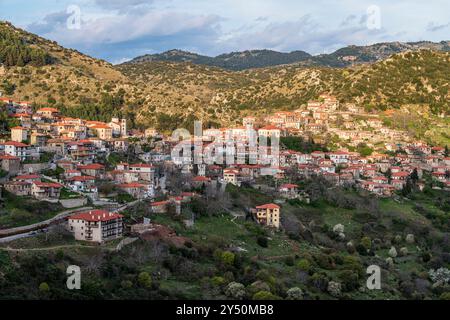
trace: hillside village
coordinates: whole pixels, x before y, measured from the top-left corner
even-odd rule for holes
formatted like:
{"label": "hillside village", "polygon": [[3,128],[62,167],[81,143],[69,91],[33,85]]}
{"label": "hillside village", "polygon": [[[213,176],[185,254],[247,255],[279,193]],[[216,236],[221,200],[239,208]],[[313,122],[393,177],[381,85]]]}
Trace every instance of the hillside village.
{"label": "hillside village", "polygon": [[[423,190],[428,182],[436,189],[450,190],[450,159],[447,146],[431,146],[410,137],[408,133],[387,128],[378,116],[365,113],[363,109],[355,105],[341,105],[334,96],[323,94],[295,111],[278,112],[259,118],[250,116],[242,118],[242,127],[204,129],[202,138],[184,140],[190,150],[198,142],[206,150],[229,139],[241,145],[232,155],[232,164],[194,164],[195,152],[174,157],[173,152],[179,141],[159,133],[154,127],[141,131],[128,127],[127,119],[112,118],[109,123],[66,117],[55,108],[46,107],[35,110],[31,103],[2,98],[3,108],[14,125],[5,132],[8,137],[0,142],[1,184],[3,193],[53,203],[59,203],[68,208],[81,207],[89,203],[99,209],[67,216],[67,225],[77,240],[103,242],[121,237],[124,231],[122,217],[117,210],[121,205],[144,200],[150,213],[167,213],[172,210],[178,215],[182,214],[184,204],[198,197],[207,199],[211,194],[215,195],[229,185],[239,186],[244,185],[276,194],[277,203],[262,203],[247,210],[255,222],[277,230],[282,228],[283,202],[292,199],[308,202],[310,195],[297,183],[301,180],[323,178],[331,185],[356,188],[380,197],[391,197],[412,189]],[[281,140],[281,149],[276,161],[269,146],[266,158],[250,164],[248,156],[250,146],[247,132],[254,129],[259,137]],[[327,147],[333,141],[328,141],[312,152],[289,149],[289,141],[313,141],[314,137],[325,133],[330,137],[336,137],[332,152]],[[91,233],[100,223],[104,234]],[[221,145],[216,151],[231,156]]]}

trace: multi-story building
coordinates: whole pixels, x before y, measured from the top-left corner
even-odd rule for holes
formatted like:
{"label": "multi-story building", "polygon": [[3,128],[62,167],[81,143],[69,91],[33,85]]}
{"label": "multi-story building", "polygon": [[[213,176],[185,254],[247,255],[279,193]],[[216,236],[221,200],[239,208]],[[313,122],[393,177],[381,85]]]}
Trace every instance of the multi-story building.
{"label": "multi-story building", "polygon": [[103,140],[107,140],[112,139],[113,135],[113,130],[110,126],[101,124],[98,124],[93,126],[90,128],[96,131],[97,137]]}
{"label": "multi-story building", "polygon": [[11,128],[11,140],[17,142],[23,142],[27,140],[28,138],[28,131],[27,129],[23,127],[17,126],[18,127]]}
{"label": "multi-story building", "polygon": [[2,170],[7,172],[12,175],[17,174],[20,170],[20,158],[7,154],[5,155],[0,155],[0,167]]}
{"label": "multi-story building", "polygon": [[19,157],[22,161],[26,160],[27,155],[27,151],[29,147],[29,146],[21,142],[14,141],[11,141],[0,144],[0,147],[4,148],[4,153],[12,156]]}
{"label": "multi-story building", "polygon": [[60,192],[63,187],[61,184],[48,182],[34,181],[31,186],[31,195],[37,199],[59,199],[60,195]]}
{"label": "multi-story building", "polygon": [[223,178],[225,183],[229,183],[234,185],[238,185],[238,179],[239,171],[235,169],[225,169],[223,172]]}
{"label": "multi-story building", "polygon": [[37,110],[36,114],[41,117],[43,118],[47,118],[52,119],[58,117],[59,113],[59,110],[55,108],[42,108],[38,110]]}
{"label": "multi-story building", "polygon": [[260,206],[256,207],[256,218],[259,223],[266,226],[271,227],[278,229],[280,228],[280,206],[279,206],[275,204],[267,204]]}
{"label": "multi-story building", "polygon": [[109,212],[102,210],[95,210],[81,213],[68,217],[68,229],[73,233],[76,240],[102,243],[122,237],[123,233],[123,216],[119,214]]}

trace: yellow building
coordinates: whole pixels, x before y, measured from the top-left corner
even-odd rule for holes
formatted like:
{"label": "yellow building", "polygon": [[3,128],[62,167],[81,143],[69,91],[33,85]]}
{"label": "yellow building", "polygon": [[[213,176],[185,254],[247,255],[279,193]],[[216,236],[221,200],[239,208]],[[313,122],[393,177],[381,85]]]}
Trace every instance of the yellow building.
{"label": "yellow building", "polygon": [[239,172],[237,170],[233,169],[225,169],[223,174],[224,180],[225,183],[229,183],[234,185],[238,185],[238,176]]}
{"label": "yellow building", "polygon": [[11,129],[11,141],[20,142],[26,141],[28,138],[28,133],[27,129],[19,126]]}
{"label": "yellow building", "polygon": [[278,229],[280,228],[280,206],[279,206],[275,204],[267,204],[260,206],[256,207],[256,218],[260,224]]}
{"label": "yellow building", "polygon": [[106,125],[103,125],[99,124],[94,126],[91,128],[97,132],[97,137],[103,140],[107,140],[112,139],[113,135],[113,129],[110,127]]}

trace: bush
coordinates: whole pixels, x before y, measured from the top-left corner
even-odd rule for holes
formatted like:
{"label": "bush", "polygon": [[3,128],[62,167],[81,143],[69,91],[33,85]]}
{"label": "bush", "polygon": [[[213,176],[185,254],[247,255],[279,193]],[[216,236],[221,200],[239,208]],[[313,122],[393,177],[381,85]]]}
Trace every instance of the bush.
{"label": "bush", "polygon": [[285,264],[288,266],[294,266],[295,262],[295,260],[293,256],[289,256],[285,258]]}
{"label": "bush", "polygon": [[391,258],[396,258],[398,254],[396,249],[395,247],[391,247],[391,248],[388,253]]}
{"label": "bush", "polygon": [[280,300],[280,297],[277,296],[267,291],[259,291],[253,295],[253,300]]}
{"label": "bush", "polygon": [[50,291],[50,287],[49,287],[48,283],[44,282],[40,284],[39,287],[39,291],[45,293],[49,292]]}
{"label": "bush", "polygon": [[225,291],[225,295],[230,298],[240,300],[245,298],[246,294],[245,287],[243,284],[235,282],[231,282],[226,288]]}
{"label": "bush", "polygon": [[265,248],[269,247],[268,246],[268,241],[267,237],[259,236],[257,239],[257,244],[262,247]]}
{"label": "bush", "polygon": [[152,284],[152,280],[150,275],[146,272],[141,272],[138,277],[138,282],[141,286],[146,288],[150,288]]}
{"label": "bush", "polygon": [[342,286],[344,290],[348,292],[357,289],[359,286],[359,275],[353,271],[351,270],[344,270],[340,272],[339,271],[338,277],[342,282]]}
{"label": "bush", "polygon": [[266,291],[270,292],[271,291],[271,287],[265,282],[260,280],[253,282],[248,288],[247,287],[249,295],[253,296],[256,293],[262,291]]}
{"label": "bush", "polygon": [[298,261],[297,266],[300,270],[307,272],[309,272],[311,268],[311,263],[306,259],[300,259],[302,260]]}
{"label": "bush", "polygon": [[331,280],[328,284],[327,290],[330,295],[337,298],[341,296],[342,286],[340,283],[332,281]]}
{"label": "bush", "polygon": [[369,237],[363,237],[361,240],[361,245],[364,246],[364,247],[367,251],[371,249],[372,243],[371,238]]}
{"label": "bush", "polygon": [[235,254],[231,252],[227,251],[224,251],[221,256],[221,260],[224,265],[232,266],[234,264],[235,258]]}
{"label": "bush", "polygon": [[440,296],[440,300],[450,300],[450,292],[444,292],[446,293],[442,293]]}
{"label": "bush", "polygon": [[314,287],[322,291],[324,291],[327,289],[328,283],[328,279],[326,275],[327,274],[319,273],[314,273],[309,279],[309,283]]}
{"label": "bush", "polygon": [[212,284],[216,286],[221,286],[225,284],[225,280],[224,278],[219,276],[216,276],[211,279]]}
{"label": "bush", "polygon": [[303,292],[300,288],[296,287],[293,287],[287,291],[287,295],[286,299],[289,300],[302,300],[303,298]]}
{"label": "bush", "polygon": [[133,284],[131,281],[127,280],[123,280],[121,283],[121,287],[124,289],[128,289],[132,288]]}

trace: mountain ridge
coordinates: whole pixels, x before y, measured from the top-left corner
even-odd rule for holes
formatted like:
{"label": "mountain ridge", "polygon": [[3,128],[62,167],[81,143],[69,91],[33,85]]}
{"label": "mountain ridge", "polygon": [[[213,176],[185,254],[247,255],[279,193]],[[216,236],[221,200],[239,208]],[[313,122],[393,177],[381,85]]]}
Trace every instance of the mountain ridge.
{"label": "mountain ridge", "polygon": [[[14,32],[29,45],[43,50],[56,60],[52,64],[40,66],[30,64],[23,66],[0,66],[0,91],[6,96],[17,101],[29,101],[37,106],[52,106],[60,109],[64,115],[94,120],[109,121],[112,116],[122,115],[130,120],[134,126],[143,127],[158,126],[161,121],[177,126],[186,119],[191,120],[195,118],[225,126],[239,123],[242,117],[250,114],[262,117],[275,111],[294,110],[323,93],[335,95],[341,103],[353,103],[375,112],[394,108],[399,109],[406,105],[416,105],[430,109],[435,116],[440,115],[443,119],[450,114],[450,51],[423,50],[394,54],[387,59],[370,64],[355,64],[343,68],[309,65],[300,63],[236,71],[188,62],[155,61],[114,65],[89,57],[75,50],[62,48],[57,43],[32,35],[15,27]],[[393,48],[378,46],[381,56]],[[348,51],[338,52],[339,57],[352,53],[353,47]],[[6,28],[11,31],[11,26],[0,23],[0,28]],[[255,50],[245,54],[255,56]],[[436,44],[426,43],[427,48]],[[444,42],[437,47],[446,47]]]}
{"label": "mountain ridge", "polygon": [[367,63],[371,63],[386,59],[393,54],[409,51],[415,51],[423,49],[429,49],[439,51],[450,51],[450,41],[433,42],[431,41],[419,41],[417,42],[385,42],[364,46],[350,45],[339,49],[332,53],[328,54],[312,55],[304,51],[299,50],[288,52],[280,52],[268,49],[237,51],[222,54],[215,56],[210,56],[202,55],[192,52],[175,49],[156,54],[150,54],[139,56],[122,64],[132,64],[156,61],[179,62],[188,62],[196,64],[212,66],[234,71],[241,71],[249,69],[269,67],[297,63],[306,66],[345,67],[357,64]]}

